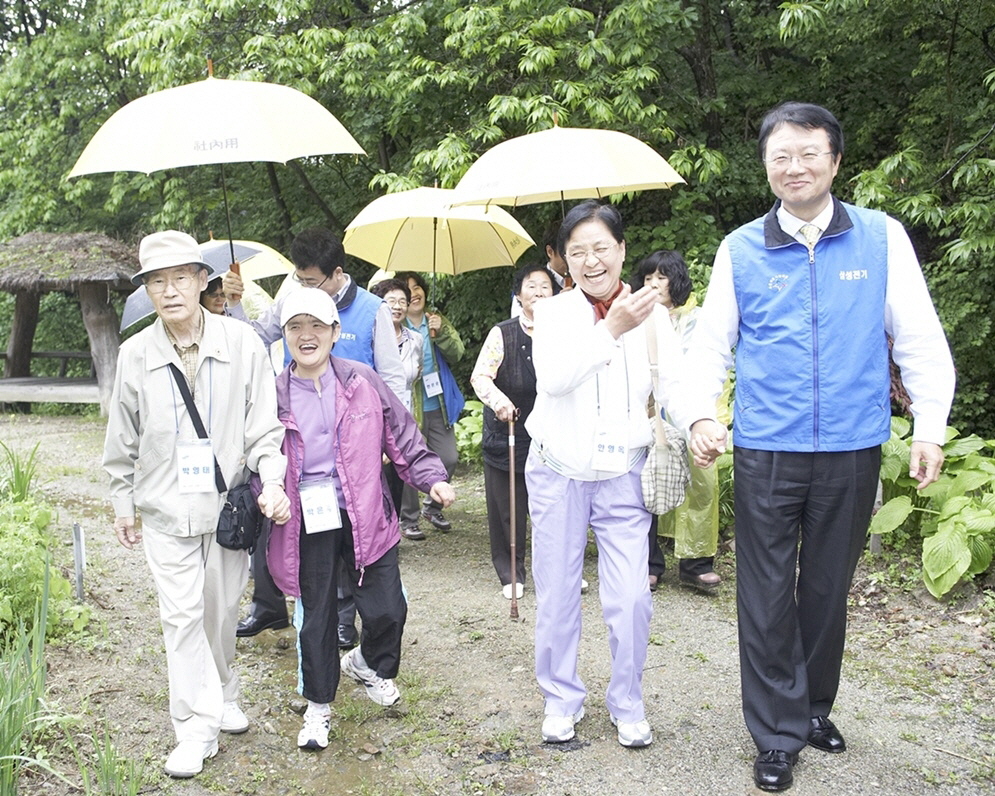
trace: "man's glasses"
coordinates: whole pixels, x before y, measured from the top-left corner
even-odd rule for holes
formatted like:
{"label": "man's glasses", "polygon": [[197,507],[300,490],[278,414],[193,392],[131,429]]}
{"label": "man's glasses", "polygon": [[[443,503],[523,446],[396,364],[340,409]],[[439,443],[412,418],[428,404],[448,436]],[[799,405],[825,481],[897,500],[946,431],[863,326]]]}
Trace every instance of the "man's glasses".
{"label": "man's glasses", "polygon": [[146,289],[149,294],[154,295],[162,294],[166,290],[168,285],[172,285],[176,289],[180,291],[185,291],[190,289],[194,284],[196,280],[196,275],[192,274],[181,274],[168,278],[161,275],[153,276],[149,277],[145,282]]}
{"label": "man's glasses", "polygon": [[770,167],[778,170],[787,168],[794,160],[798,161],[801,166],[813,166],[822,156],[834,154],[828,150],[826,152],[808,152],[797,155],[789,156],[785,154],[780,154],[767,159],[764,162]]}
{"label": "man's glasses", "polygon": [[302,279],[295,273],[293,276],[294,281],[305,287],[312,288],[320,288],[327,280],[330,276],[326,276],[319,282],[306,278]]}

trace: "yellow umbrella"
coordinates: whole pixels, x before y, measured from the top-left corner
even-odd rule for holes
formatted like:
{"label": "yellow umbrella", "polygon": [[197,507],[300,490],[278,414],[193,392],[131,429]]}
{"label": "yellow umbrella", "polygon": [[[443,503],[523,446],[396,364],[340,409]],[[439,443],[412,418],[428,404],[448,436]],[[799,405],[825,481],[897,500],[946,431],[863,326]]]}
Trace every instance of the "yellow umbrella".
{"label": "yellow umbrella", "polygon": [[604,197],[614,194],[671,187],[685,181],[662,156],[642,141],[622,132],[602,129],[567,128],[555,126],[550,129],[509,139],[488,150],[469,168],[454,190],[453,203],[459,205],[493,204],[517,206],[542,202]]}
{"label": "yellow umbrella", "polygon": [[270,276],[292,274],[295,270],[293,263],[279,252],[265,244],[253,241],[239,240],[218,240],[212,239],[199,245],[203,259],[216,268],[219,273],[228,270],[233,260],[229,259],[233,250],[235,260],[240,263],[240,273],[243,278],[255,280]]}
{"label": "yellow umbrella", "polygon": [[451,274],[504,265],[512,265],[535,242],[509,213],[498,207],[451,207],[453,190],[424,187],[382,196],[367,205],[346,228],[343,243],[346,252],[390,271],[416,271]]}

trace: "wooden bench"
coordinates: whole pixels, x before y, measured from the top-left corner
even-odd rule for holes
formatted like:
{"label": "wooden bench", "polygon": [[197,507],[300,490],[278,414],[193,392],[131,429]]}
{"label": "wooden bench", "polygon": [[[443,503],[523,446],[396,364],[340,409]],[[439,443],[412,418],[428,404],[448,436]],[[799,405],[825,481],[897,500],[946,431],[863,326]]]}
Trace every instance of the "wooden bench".
{"label": "wooden bench", "polygon": [[[36,351],[31,354],[32,359],[55,359],[60,361],[58,375],[54,377],[42,376],[0,378],[0,404],[25,404],[39,402],[72,403],[77,404],[100,404],[100,398],[98,385],[90,352],[86,351],[70,351],[58,352]],[[84,360],[90,361],[89,377],[67,377],[69,362]],[[0,360],[6,360],[6,352],[0,352]]]}

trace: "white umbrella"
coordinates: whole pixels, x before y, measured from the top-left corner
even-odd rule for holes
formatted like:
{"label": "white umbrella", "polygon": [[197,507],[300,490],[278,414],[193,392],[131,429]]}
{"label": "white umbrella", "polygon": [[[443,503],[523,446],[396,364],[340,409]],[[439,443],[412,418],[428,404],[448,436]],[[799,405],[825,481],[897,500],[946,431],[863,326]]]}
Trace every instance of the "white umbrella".
{"label": "white umbrella", "polygon": [[482,155],[466,172],[453,191],[453,204],[492,204],[516,206],[543,202],[602,197],[621,193],[666,188],[685,181],[662,156],[645,143],[627,134],[615,130],[554,127],[550,129],[509,139],[496,145]]}

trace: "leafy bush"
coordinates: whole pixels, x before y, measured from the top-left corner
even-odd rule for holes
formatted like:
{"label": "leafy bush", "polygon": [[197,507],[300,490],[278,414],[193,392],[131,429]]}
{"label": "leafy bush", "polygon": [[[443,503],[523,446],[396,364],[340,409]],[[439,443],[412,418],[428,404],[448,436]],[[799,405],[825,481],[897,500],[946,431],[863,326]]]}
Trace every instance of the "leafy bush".
{"label": "leafy bush", "polygon": [[459,459],[462,462],[476,465],[482,463],[483,404],[478,401],[467,401],[462,417],[454,426]]}
{"label": "leafy bush", "polygon": [[945,463],[943,472],[937,481],[920,491],[916,489],[916,481],[907,475],[910,450],[910,422],[895,416],[892,420],[892,436],[883,448],[881,474],[884,504],[872,520],[870,533],[881,534],[899,532],[901,541],[915,542],[922,538],[923,580],[928,590],[937,598],[946,594],[960,581],[985,572],[991,566],[995,544],[995,473],[995,441],[986,441],[973,434],[962,438],[956,429],[948,428],[944,447]]}

